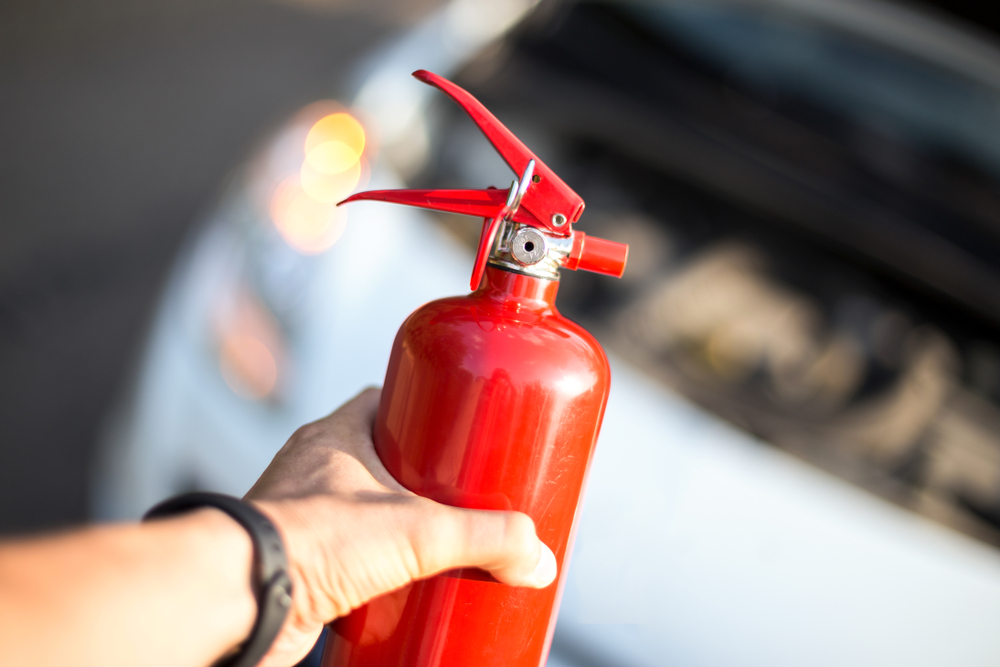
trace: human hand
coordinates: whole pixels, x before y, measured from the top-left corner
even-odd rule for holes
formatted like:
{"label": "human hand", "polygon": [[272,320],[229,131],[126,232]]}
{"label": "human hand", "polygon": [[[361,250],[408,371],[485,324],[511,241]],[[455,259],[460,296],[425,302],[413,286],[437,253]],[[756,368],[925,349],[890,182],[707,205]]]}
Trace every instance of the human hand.
{"label": "human hand", "polygon": [[268,515],[282,533],[289,559],[294,599],[283,629],[260,665],[264,667],[283,667],[299,661],[315,643],[325,623],[344,615],[373,598],[434,574],[458,567],[480,567],[505,584],[542,588],[552,583],[558,570],[552,551],[537,538],[532,520],[522,513],[460,509],[443,505],[411,493],[393,479],[376,455],[371,436],[381,391],[369,388],[324,419],[301,427],[285,444],[246,497]]}

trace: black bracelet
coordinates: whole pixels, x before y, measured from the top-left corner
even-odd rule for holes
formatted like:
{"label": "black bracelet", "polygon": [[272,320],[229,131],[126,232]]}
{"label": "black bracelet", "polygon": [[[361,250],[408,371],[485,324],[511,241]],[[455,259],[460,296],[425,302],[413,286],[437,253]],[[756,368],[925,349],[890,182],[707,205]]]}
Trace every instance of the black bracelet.
{"label": "black bracelet", "polygon": [[143,521],[166,517],[205,507],[216,508],[229,515],[248,531],[254,544],[254,576],[258,613],[252,631],[235,656],[220,661],[216,667],[252,667],[257,664],[267,651],[281,630],[291,604],[292,584],[287,572],[288,566],[286,554],[280,535],[269,519],[251,505],[233,497],[215,493],[200,492],[181,495],[157,504],[144,515]]}

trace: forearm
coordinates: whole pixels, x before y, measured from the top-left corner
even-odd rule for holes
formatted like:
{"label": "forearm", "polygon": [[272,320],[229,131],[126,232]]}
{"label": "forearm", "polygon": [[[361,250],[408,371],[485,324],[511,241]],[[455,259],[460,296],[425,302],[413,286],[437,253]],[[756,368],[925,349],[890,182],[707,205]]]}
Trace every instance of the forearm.
{"label": "forearm", "polygon": [[0,544],[0,640],[6,665],[105,667],[128,666],[201,667],[221,656],[248,636],[257,610],[250,585],[253,546],[244,528],[217,510],[203,510],[176,518],[144,524],[93,528],[57,537]]}

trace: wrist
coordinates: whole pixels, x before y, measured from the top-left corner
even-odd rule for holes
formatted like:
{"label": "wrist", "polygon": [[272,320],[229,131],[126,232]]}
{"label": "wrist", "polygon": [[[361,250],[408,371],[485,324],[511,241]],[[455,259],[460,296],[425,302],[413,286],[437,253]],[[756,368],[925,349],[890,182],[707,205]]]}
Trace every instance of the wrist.
{"label": "wrist", "polygon": [[300,565],[303,545],[302,530],[295,506],[296,502],[286,500],[274,501],[243,499],[267,517],[278,532],[285,547],[289,576],[292,581],[292,610],[299,608],[299,603],[306,593]]}
{"label": "wrist", "polygon": [[250,634],[258,612],[253,579],[254,545],[252,539],[243,527],[229,515],[219,509],[206,507],[191,514],[202,522],[204,529],[213,535],[219,550],[211,559],[219,574],[222,586],[225,590],[223,598],[231,612],[232,623],[225,635],[223,655],[230,653],[240,646]]}
{"label": "wrist", "polygon": [[244,641],[252,629],[257,612],[257,606],[252,585],[253,543],[246,531],[234,520],[222,511],[206,507],[160,521],[144,524],[143,530],[167,532],[168,543],[179,545],[185,554],[186,567],[192,572],[198,573],[197,579],[201,584],[204,598],[214,609],[211,620],[212,626],[206,636],[214,637],[212,654],[218,657],[228,654]]}
{"label": "wrist", "polygon": [[[256,607],[255,619],[249,634],[234,655],[227,656],[223,663],[229,667],[250,667],[257,664],[267,654],[282,631],[292,600],[286,553],[280,532],[269,518],[249,503],[224,494],[205,492],[195,492],[177,496],[159,503],[146,513],[145,520],[163,519],[207,508],[216,508],[234,521],[250,539],[253,546],[252,586]],[[207,516],[201,521],[213,521]]]}
{"label": "wrist", "polygon": [[321,507],[325,499],[313,497],[290,499],[248,501],[269,518],[278,530],[285,544],[288,563],[288,573],[293,585],[292,605],[290,616],[299,626],[323,625],[334,618],[350,611],[350,607],[341,608],[331,604],[331,595],[319,593],[328,589],[316,576],[331,575],[332,571],[325,554],[316,552],[315,547],[318,535],[329,534],[332,524],[323,520],[324,513]]}

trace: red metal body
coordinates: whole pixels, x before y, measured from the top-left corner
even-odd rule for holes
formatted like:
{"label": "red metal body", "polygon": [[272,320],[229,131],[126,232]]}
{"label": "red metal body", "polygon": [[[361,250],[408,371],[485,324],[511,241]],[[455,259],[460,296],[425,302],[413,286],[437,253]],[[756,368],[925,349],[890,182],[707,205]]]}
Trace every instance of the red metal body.
{"label": "red metal body", "polygon": [[561,316],[553,305],[559,283],[489,267],[478,290],[469,295],[433,301],[414,312],[403,324],[394,343],[374,433],[378,454],[394,477],[413,492],[458,507],[523,511],[535,521],[538,535],[554,552],[560,569],[557,584],[541,590],[509,587],[476,570],[453,571],[417,583],[372,601],[334,624],[322,663],[326,667],[539,667],[546,660],[576,523],[580,497],[607,400],[610,376],[606,356],[597,341],[585,330]]}

